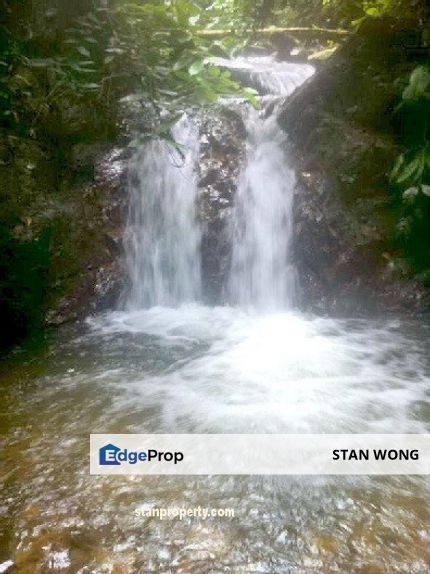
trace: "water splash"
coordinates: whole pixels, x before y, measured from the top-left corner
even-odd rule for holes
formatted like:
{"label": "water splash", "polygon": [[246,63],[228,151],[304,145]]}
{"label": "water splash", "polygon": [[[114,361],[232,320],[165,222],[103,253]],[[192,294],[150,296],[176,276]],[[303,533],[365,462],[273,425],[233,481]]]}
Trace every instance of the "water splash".
{"label": "water splash", "polygon": [[132,160],[130,182],[130,204],[125,236],[126,263],[130,282],[130,290],[127,302],[127,309],[136,309],[159,305],[173,306],[184,302],[198,300],[200,296],[200,233],[196,220],[196,184],[195,169],[198,156],[198,128],[188,116],[184,115],[174,127],[172,133],[174,140],[182,146],[178,149],[163,140],[152,141],[139,149]]}

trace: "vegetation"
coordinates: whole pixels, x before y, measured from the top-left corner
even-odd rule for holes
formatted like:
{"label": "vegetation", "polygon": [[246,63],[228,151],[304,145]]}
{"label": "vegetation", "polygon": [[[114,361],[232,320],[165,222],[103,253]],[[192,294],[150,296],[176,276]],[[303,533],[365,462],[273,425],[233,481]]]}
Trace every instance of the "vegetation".
{"label": "vegetation", "polygon": [[397,230],[399,239],[409,257],[412,261],[416,270],[423,273],[426,282],[430,282],[430,253],[428,248],[430,241],[430,146],[429,138],[430,122],[430,68],[426,65],[420,65],[413,70],[402,93],[402,98],[397,110],[400,117],[401,132],[402,140],[405,150],[399,157],[391,175],[393,186],[400,205],[400,216]]}

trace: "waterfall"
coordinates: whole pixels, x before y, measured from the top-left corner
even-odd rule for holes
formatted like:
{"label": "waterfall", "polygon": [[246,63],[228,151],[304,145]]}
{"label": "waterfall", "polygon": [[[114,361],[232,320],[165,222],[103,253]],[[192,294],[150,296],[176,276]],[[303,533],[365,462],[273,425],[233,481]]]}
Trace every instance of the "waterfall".
{"label": "waterfall", "polygon": [[172,306],[185,302],[198,300],[200,295],[200,234],[196,218],[196,183],[195,170],[198,157],[198,128],[188,116],[184,115],[173,128],[172,135],[179,148],[161,140],[152,141],[140,148],[135,154],[131,164],[129,189],[130,203],[125,238],[126,263],[130,282],[130,290],[127,303],[128,309],[137,309],[159,305]]}
{"label": "waterfall", "polygon": [[[295,182],[294,173],[284,152],[285,135],[276,123],[276,113],[265,117],[264,103],[273,106],[275,99],[292,93],[314,71],[310,65],[276,62],[271,56],[230,60],[217,59],[217,63],[245,75],[264,94],[262,111],[255,110],[249,105],[245,106],[245,122],[247,130],[246,160],[239,174],[231,232],[232,258],[228,288],[231,302],[241,306],[263,308],[283,308],[293,305],[295,296],[296,274],[290,256],[293,196]],[[172,307],[188,302],[199,301],[201,294],[200,259],[201,234],[196,215],[197,182],[196,177],[199,155],[199,139],[198,127],[185,113],[172,130],[173,139],[180,145],[179,149],[165,141],[155,140],[141,147],[132,158],[130,181],[130,204],[125,236],[126,261],[130,284],[127,308],[133,310],[158,306]]]}
{"label": "waterfall", "polygon": [[238,182],[235,216],[233,220],[232,241],[233,250],[230,283],[230,289],[233,301],[241,305],[250,305],[270,308],[287,305],[293,302],[296,282],[294,267],[289,260],[289,250],[292,226],[292,205],[295,180],[293,170],[289,168],[282,150],[282,136],[274,116],[263,122],[255,110],[250,110],[247,122],[248,136],[247,160]]}
{"label": "waterfall", "polygon": [[[126,308],[88,316],[85,329],[79,324],[60,331],[33,361],[25,349],[5,358],[1,370],[1,471],[0,572],[57,572],[246,573],[356,573],[429,574],[429,480],[418,476],[305,477],[259,476],[88,476],[88,436],[92,433],[144,433],[154,438],[141,446],[160,448],[160,434],[226,435],[291,434],[428,434],[430,430],[430,325],[427,317],[405,314],[359,318],[322,315],[293,308],[296,277],[291,257],[294,174],[273,112],[275,94],[287,94],[313,71],[309,66],[280,64],[267,57],[230,62],[241,68],[240,75],[264,92],[262,113],[242,101],[228,99],[227,105],[243,111],[247,132],[245,157],[239,166],[231,166],[244,150],[235,146],[238,129],[225,142],[220,140],[227,121],[206,123],[213,128],[214,144],[203,142],[199,151],[197,125],[187,116],[182,117],[172,132],[181,149],[159,140],[145,144],[132,158],[130,168],[130,205],[124,241],[131,289]],[[228,237],[233,243],[229,283],[232,305],[200,305],[200,236],[196,200],[199,155],[205,160],[213,149],[210,168],[219,169],[229,202],[215,192],[213,213],[201,211],[203,224],[223,204],[208,244],[222,240],[222,278],[228,272]],[[152,509],[234,509],[238,518],[219,517],[148,520],[141,511]],[[258,457],[257,447],[251,452],[231,450],[230,457]],[[231,177],[239,171],[236,194],[231,193]]]}
{"label": "waterfall", "polygon": [[[232,264],[229,284],[232,301],[238,305],[262,308],[281,308],[293,305],[296,297],[296,273],[291,260],[290,248],[292,231],[292,216],[295,176],[284,151],[285,136],[277,124],[275,113],[264,119],[263,114],[248,106],[246,119],[247,137],[246,161],[239,177],[235,212],[232,228]],[[232,61],[231,67],[242,70],[248,70],[251,81],[263,91],[279,97],[288,95],[314,71],[311,66],[275,62],[271,58],[259,57]],[[265,101],[272,104],[273,96],[265,96]]]}

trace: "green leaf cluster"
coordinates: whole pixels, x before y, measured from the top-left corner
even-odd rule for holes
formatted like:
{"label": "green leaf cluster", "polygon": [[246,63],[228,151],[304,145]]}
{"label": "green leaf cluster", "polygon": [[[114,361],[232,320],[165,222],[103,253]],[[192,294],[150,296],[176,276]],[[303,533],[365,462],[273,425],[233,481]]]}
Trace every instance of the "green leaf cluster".
{"label": "green leaf cluster", "polygon": [[140,104],[145,133],[160,135],[160,123],[165,124],[167,116],[176,117],[178,110],[208,101],[215,101],[221,96],[238,93],[255,102],[254,96],[232,79],[229,72],[220,70],[210,62],[210,56],[229,53],[229,45],[221,42],[211,43],[200,38],[197,33],[207,21],[203,4],[185,0],[158,2],[134,1],[115,1],[101,5],[76,18],[61,31],[60,39],[40,50],[39,42],[18,40],[9,30],[6,48],[0,59],[0,120],[5,126],[32,134],[45,129],[47,123],[51,122],[54,127],[63,126],[67,134],[76,123],[72,136],[84,131],[101,132],[94,126],[115,122],[121,99],[131,97]]}
{"label": "green leaf cluster", "polygon": [[430,143],[429,139],[430,121],[430,68],[425,65],[419,65],[412,71],[402,93],[402,98],[397,110],[402,128],[402,140],[406,149],[398,158],[391,174],[391,181],[399,202],[399,222],[397,227],[398,237],[412,260],[416,269],[425,273],[430,269],[430,253],[428,247],[430,240]]}

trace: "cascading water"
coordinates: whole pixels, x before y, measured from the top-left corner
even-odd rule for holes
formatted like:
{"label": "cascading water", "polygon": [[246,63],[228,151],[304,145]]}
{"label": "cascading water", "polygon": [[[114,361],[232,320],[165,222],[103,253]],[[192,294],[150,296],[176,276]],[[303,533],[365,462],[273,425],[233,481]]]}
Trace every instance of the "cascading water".
{"label": "cascading water", "polygon": [[248,138],[247,163],[239,178],[232,238],[233,255],[230,282],[232,301],[241,305],[263,308],[277,308],[285,306],[293,302],[296,278],[294,269],[288,257],[291,234],[291,222],[293,191],[295,182],[294,173],[288,166],[281,148],[283,137],[274,117],[262,121],[255,110],[250,110],[247,120]]}
{"label": "cascading water", "polygon": [[[296,273],[290,259],[289,247],[291,238],[293,197],[295,182],[294,171],[289,165],[284,150],[285,137],[276,121],[276,113],[265,119],[260,113],[249,106],[246,121],[248,138],[246,164],[242,170],[239,178],[232,238],[233,255],[230,282],[230,291],[233,303],[260,308],[284,308],[291,305],[295,300]],[[229,63],[232,68],[246,70],[250,68],[251,79],[267,93],[271,93],[275,96],[288,95],[313,73],[313,68],[308,65],[295,65],[274,62],[268,58],[255,58],[247,60],[239,59]]]}
{"label": "cascading water", "polygon": [[196,219],[196,185],[195,172],[198,155],[198,129],[188,116],[184,115],[173,128],[172,137],[181,147],[177,149],[167,142],[158,140],[148,143],[137,152],[132,160],[130,183],[130,204],[125,239],[125,250],[127,257],[127,266],[131,287],[127,303],[128,309],[137,309],[159,305],[170,306],[199,299],[200,293],[200,235]]}

